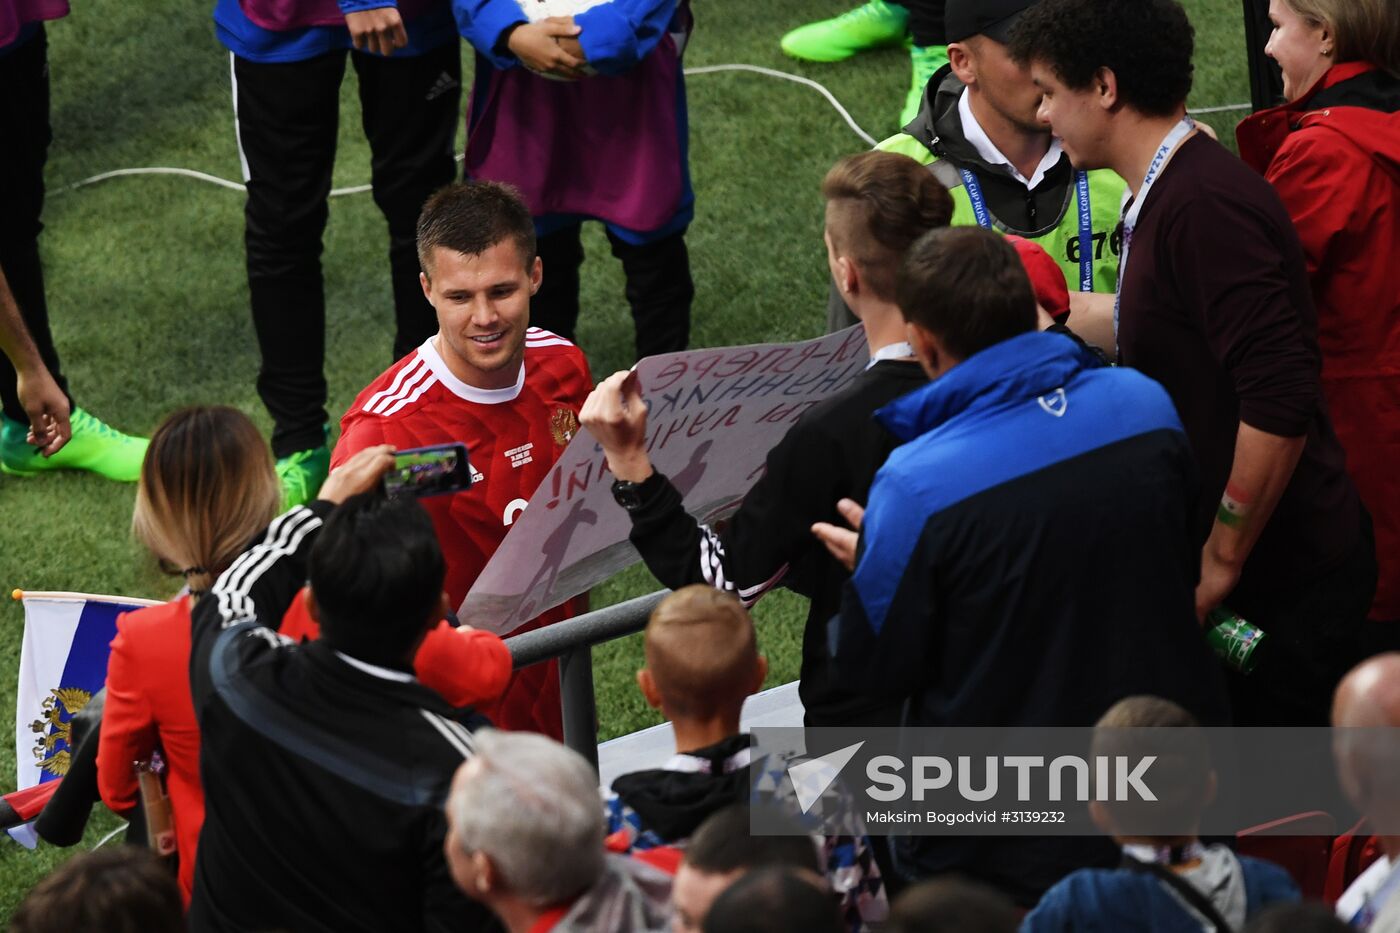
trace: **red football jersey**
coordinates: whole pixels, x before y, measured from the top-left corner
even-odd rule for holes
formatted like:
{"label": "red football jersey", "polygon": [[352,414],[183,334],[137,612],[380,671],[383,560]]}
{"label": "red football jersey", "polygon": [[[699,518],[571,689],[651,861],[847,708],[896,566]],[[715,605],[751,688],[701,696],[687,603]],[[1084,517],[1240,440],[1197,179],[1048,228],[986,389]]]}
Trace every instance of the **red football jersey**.
{"label": "red football jersey", "polygon": [[[474,485],[466,492],[420,500],[433,519],[446,562],[445,588],[455,608],[459,604],[580,425],[577,416],[592,386],[585,355],[569,341],[540,328],[528,328],[521,374],[513,387],[490,390],[470,386],[453,375],[430,339],[391,367],[361,392],[341,421],[341,436],[332,456],[332,468],[364,448],[386,443],[400,449],[459,442],[467,447]],[[557,666],[552,662],[517,671],[500,702],[481,710],[503,728],[535,730],[561,738]],[[586,608],[585,596],[542,614],[519,630],[528,630],[569,617]]]}

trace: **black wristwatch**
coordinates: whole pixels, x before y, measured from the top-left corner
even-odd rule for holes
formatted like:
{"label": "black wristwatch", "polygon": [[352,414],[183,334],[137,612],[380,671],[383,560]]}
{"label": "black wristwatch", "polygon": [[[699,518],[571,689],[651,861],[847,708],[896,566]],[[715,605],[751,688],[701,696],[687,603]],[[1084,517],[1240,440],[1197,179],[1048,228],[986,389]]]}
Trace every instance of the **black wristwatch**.
{"label": "black wristwatch", "polygon": [[623,480],[615,480],[611,488],[614,499],[623,508],[630,512],[634,512],[641,508],[654,496],[656,491],[666,480],[659,472],[653,470],[652,474],[640,483]]}

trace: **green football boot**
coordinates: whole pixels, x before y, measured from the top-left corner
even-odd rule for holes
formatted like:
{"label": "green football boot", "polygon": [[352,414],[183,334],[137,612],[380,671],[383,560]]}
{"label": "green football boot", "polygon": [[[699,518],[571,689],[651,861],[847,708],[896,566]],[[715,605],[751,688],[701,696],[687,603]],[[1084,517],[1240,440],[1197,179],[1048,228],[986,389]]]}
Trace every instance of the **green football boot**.
{"label": "green football boot", "polygon": [[139,477],[142,463],[149,443],[148,439],[125,434],[111,427],[82,409],[75,407],[70,414],[71,438],[54,456],[46,458],[26,441],[28,425],[4,417],[0,431],[0,472],[16,476],[29,476],[54,470],[78,470],[92,472],[117,482],[135,482]]}
{"label": "green football boot", "polygon": [[923,100],[926,87],[933,75],[949,62],[946,46],[938,45],[925,47],[911,46],[912,82],[899,118],[899,125],[901,129],[917,117]]}
{"label": "green football boot", "polygon": [[791,31],[781,38],[781,48],[789,57],[816,62],[840,62],[863,50],[901,45],[906,41],[909,13],[904,7],[886,0],[870,0],[862,5],[834,18],[808,24]]}
{"label": "green football boot", "polygon": [[328,445],[324,444],[319,447],[298,451],[286,457],[278,458],[275,465],[275,470],[282,487],[282,511],[313,501],[329,474],[331,452]]}

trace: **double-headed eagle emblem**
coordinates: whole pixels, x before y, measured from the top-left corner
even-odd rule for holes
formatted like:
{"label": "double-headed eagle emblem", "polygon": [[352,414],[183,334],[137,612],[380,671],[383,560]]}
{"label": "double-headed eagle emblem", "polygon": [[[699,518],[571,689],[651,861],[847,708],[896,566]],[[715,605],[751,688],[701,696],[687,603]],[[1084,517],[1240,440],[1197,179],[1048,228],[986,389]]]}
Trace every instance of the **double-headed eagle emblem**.
{"label": "double-headed eagle emblem", "polygon": [[566,408],[560,408],[555,411],[550,421],[550,428],[552,437],[557,446],[566,446],[579,430],[580,425],[576,412]]}
{"label": "double-headed eagle emblem", "polygon": [[31,731],[38,735],[33,752],[39,768],[60,777],[66,775],[71,765],[72,728],[71,719],[85,707],[92,697],[90,692],[76,688],[55,688],[44,701],[41,708],[42,716],[30,724]]}

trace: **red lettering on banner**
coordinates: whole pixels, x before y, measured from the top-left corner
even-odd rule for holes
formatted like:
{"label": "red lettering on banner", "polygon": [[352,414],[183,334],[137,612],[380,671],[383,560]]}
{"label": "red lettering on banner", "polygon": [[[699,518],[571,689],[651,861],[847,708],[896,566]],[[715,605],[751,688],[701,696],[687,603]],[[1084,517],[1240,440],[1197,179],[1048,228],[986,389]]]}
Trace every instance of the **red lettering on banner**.
{"label": "red lettering on banner", "polygon": [[[772,370],[775,365],[786,357],[789,353],[790,349],[786,347],[780,347],[771,350],[759,357],[752,369],[759,372],[767,372]],[[765,361],[769,361],[766,366],[762,365]]]}
{"label": "red lettering on banner", "polygon": [[840,347],[833,351],[830,359],[833,364],[842,362],[849,358],[862,357],[868,356],[868,345],[862,328],[853,328],[847,335]]}
{"label": "red lettering on banner", "polygon": [[703,377],[709,374],[711,370],[721,363],[724,359],[723,355],[718,353],[705,356],[698,360],[693,364],[692,368],[696,376]]}
{"label": "red lettering on banner", "polygon": [[755,351],[746,350],[724,360],[721,368],[725,370],[724,372],[716,370],[715,374],[716,378],[722,379],[745,373],[760,356]]}
{"label": "red lettering on banner", "polygon": [[663,390],[668,388],[685,375],[688,370],[688,364],[683,360],[678,359],[670,361],[664,369],[653,377],[650,383],[646,388],[650,390]]}
{"label": "red lettering on banner", "polygon": [[739,425],[738,418],[742,410],[740,406],[734,406],[724,413],[716,423],[714,427],[717,429],[720,427],[735,427]]}
{"label": "red lettering on banner", "polygon": [[554,509],[559,503],[559,498],[561,486],[562,474],[562,466],[557,466],[551,471],[549,479],[552,485],[552,499],[544,506],[548,509]]}

